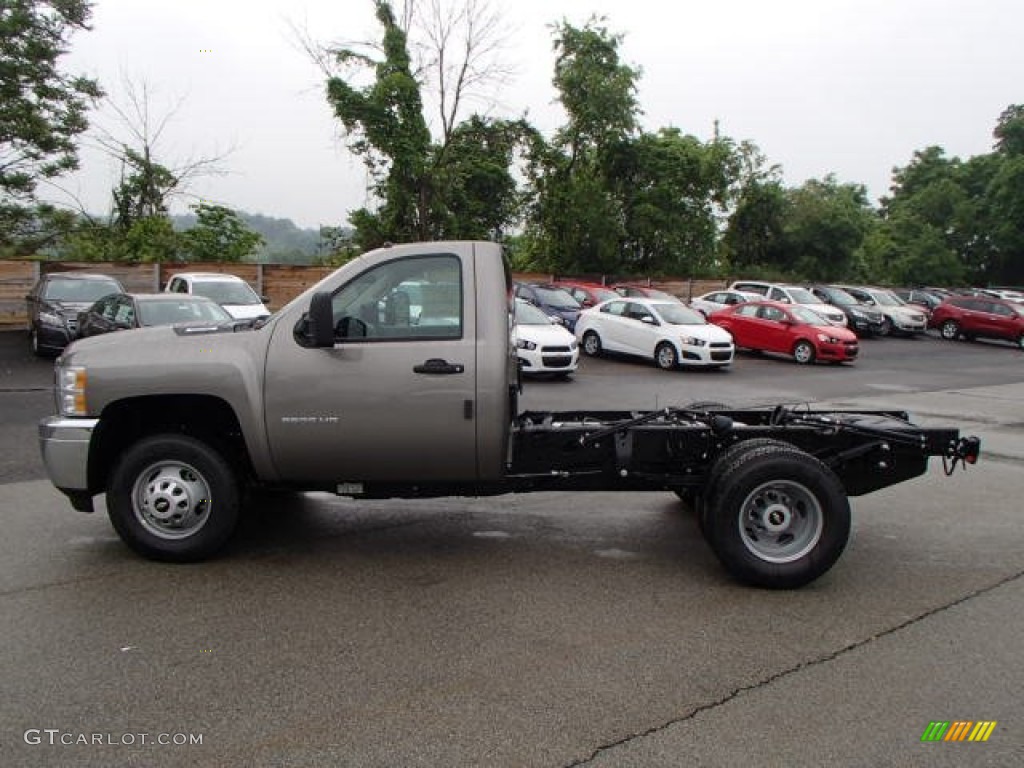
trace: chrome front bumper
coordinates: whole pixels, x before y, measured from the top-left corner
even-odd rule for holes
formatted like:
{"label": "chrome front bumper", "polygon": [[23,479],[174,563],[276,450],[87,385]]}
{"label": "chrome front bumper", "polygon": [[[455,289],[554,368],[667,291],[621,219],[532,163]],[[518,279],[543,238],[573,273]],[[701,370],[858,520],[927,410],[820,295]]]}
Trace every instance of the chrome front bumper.
{"label": "chrome front bumper", "polygon": [[48,417],[39,423],[39,438],[43,462],[50,480],[57,488],[66,493],[75,491],[84,492],[88,491],[88,464],[90,441],[99,419],[91,419],[56,417]]}

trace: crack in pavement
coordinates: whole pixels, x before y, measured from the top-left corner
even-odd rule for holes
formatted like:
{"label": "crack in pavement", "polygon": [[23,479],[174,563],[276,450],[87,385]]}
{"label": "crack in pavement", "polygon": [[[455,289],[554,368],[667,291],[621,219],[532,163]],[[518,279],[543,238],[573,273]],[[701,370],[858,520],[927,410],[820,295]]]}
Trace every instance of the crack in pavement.
{"label": "crack in pavement", "polygon": [[924,620],[942,613],[1024,577],[1024,571],[1018,571],[986,586],[977,589],[947,604],[925,611],[881,632],[851,643],[828,654],[798,664],[775,673],[753,683],[736,688],[714,701],[698,706],[685,715],[651,727],[642,732],[630,734],[615,741],[598,746],[587,757],[566,764],[564,768],[577,768],[588,765],[604,753],[637,740],[662,732],[673,726],[693,720],[700,714],[716,709],[747,693],[769,686],[777,681],[814,667],[828,663],[859,649],[879,639],[895,634]]}

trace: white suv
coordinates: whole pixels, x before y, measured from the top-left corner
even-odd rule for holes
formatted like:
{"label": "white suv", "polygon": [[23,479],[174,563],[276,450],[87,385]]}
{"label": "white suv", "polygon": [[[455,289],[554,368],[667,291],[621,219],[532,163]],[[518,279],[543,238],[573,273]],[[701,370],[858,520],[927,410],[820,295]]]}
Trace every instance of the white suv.
{"label": "white suv", "polygon": [[168,281],[164,292],[193,294],[207,297],[219,304],[235,319],[252,319],[270,315],[269,309],[265,306],[264,301],[245,281],[234,275],[229,274],[196,272],[175,274]]}
{"label": "white suv", "polygon": [[835,307],[821,302],[819,298],[802,286],[756,281],[735,281],[728,287],[733,290],[757,293],[769,299],[783,303],[807,307],[823,317],[832,325],[842,327],[847,327],[847,317],[843,312]]}

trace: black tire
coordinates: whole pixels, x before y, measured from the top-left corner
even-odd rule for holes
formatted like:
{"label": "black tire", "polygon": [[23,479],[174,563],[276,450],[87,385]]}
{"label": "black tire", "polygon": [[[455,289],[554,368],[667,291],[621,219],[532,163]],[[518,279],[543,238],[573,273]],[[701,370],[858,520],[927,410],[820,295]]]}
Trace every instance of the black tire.
{"label": "black tire", "polygon": [[795,361],[799,364],[806,365],[814,362],[816,355],[816,351],[814,345],[810,342],[806,340],[799,340],[794,345],[792,352]]}
{"label": "black tire", "polygon": [[665,370],[672,370],[676,369],[679,363],[679,356],[674,346],[668,342],[661,342],[656,347],[654,353],[654,361],[658,368]]}
{"label": "black tire", "polygon": [[34,327],[30,329],[29,334],[30,343],[33,355],[37,357],[46,357],[45,351],[40,344],[38,330]]}
{"label": "black tire", "polygon": [[1018,348],[1024,351],[1024,334],[1020,334],[1022,335],[1017,338],[1017,344]]}
{"label": "black tire", "polygon": [[952,319],[947,319],[941,323],[939,331],[942,338],[946,340],[953,341],[957,340],[960,336],[961,332],[960,326],[958,322]]}
{"label": "black tire", "polygon": [[885,337],[891,335],[893,327],[891,319],[885,317],[882,322],[879,328],[877,335],[880,337]]}
{"label": "black tire", "polygon": [[599,335],[594,331],[586,331],[582,338],[582,347],[584,353],[591,357],[596,357],[601,355],[602,351],[602,344]]}
{"label": "black tire", "polygon": [[789,451],[799,452],[798,448],[789,443],[772,438],[752,438],[735,443],[724,450],[710,469],[703,485],[703,491],[696,505],[699,516],[698,521],[700,529],[703,535],[707,527],[707,518],[712,508],[722,480],[737,457],[747,452],[758,449],[771,448],[778,452]]}
{"label": "black tire", "polygon": [[237,478],[232,468],[219,453],[204,442],[183,435],[163,434],[145,438],[133,445],[121,456],[110,475],[106,497],[109,517],[116,531],[125,543],[139,554],[151,559],[172,562],[194,562],[210,557],[226,543],[237,526],[240,509],[240,496]]}
{"label": "black tire", "polygon": [[735,578],[753,585],[773,589],[792,589],[806,585],[828,571],[842,554],[850,534],[850,508],[843,485],[833,471],[813,456],[790,447],[762,446],[741,452],[722,469],[722,477],[729,477],[709,500],[705,518],[705,536],[716,556]]}

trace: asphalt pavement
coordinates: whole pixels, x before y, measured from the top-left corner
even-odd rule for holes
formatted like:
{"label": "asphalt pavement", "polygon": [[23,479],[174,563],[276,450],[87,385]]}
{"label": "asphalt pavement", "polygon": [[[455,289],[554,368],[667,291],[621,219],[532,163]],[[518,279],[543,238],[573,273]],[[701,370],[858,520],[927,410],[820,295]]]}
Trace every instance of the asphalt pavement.
{"label": "asphalt pavement", "polygon": [[[937,461],[927,476],[853,500],[855,531],[837,567],[805,589],[789,592],[753,590],[730,582],[703,542],[691,515],[667,494],[535,494],[422,501],[352,501],[321,494],[274,495],[258,499],[237,540],[217,560],[185,567],[141,561],[120,545],[103,513],[77,514],[33,468],[0,485],[0,613],[4,630],[0,635],[0,765],[5,766],[805,766],[1015,766],[1024,764],[1024,665],[1020,661],[1024,631],[1024,358],[1015,349],[882,340],[856,367],[803,369],[775,361],[748,359],[728,374],[667,373],[619,361],[589,361],[575,382],[527,384],[528,407],[557,407],[583,397],[588,408],[623,400],[727,399],[738,403],[773,394],[845,407],[909,410],[920,423],[957,426],[983,438],[982,461],[946,479]],[[35,420],[50,409],[49,364],[21,359],[0,333],[1,458],[36,468]],[[930,722],[996,722],[987,742],[922,742]]]}

